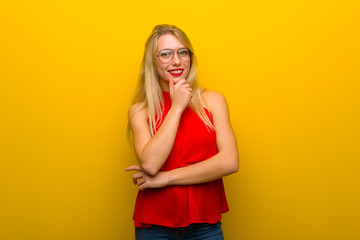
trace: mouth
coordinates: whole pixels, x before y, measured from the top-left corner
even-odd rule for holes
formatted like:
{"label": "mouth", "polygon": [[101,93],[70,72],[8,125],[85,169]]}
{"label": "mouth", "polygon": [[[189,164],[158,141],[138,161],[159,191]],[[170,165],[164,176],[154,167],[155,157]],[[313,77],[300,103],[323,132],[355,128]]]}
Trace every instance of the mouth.
{"label": "mouth", "polygon": [[168,70],[169,73],[173,76],[179,76],[183,73],[184,69],[179,68],[177,69]]}

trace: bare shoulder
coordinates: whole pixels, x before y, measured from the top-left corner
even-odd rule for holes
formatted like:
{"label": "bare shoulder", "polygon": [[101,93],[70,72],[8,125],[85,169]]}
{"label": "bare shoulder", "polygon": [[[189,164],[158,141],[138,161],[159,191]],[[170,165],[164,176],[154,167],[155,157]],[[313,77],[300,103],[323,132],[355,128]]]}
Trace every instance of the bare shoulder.
{"label": "bare shoulder", "polygon": [[136,103],[131,106],[130,107],[128,112],[128,116],[130,120],[134,117],[136,116],[136,118],[147,118],[147,108],[144,103],[145,102],[139,102],[141,103]]}
{"label": "bare shoulder", "polygon": [[212,113],[218,109],[221,108],[227,108],[227,103],[225,98],[223,94],[219,92],[211,90],[207,90],[203,92],[202,95],[205,101],[209,111]]}

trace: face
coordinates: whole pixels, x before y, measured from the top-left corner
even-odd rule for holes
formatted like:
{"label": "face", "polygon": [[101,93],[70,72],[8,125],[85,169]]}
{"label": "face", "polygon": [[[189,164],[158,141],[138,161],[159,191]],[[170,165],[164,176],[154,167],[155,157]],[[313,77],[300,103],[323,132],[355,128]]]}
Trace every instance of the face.
{"label": "face", "polygon": [[177,37],[171,34],[167,34],[162,36],[158,40],[158,45],[156,54],[158,55],[161,50],[168,49],[173,49],[175,53],[173,57],[169,62],[165,63],[161,62],[159,57],[156,57],[157,68],[157,72],[160,78],[160,85],[163,91],[169,91],[169,82],[168,78],[170,77],[176,82],[181,79],[186,79],[189,73],[190,69],[190,61],[185,61],[181,58],[179,56],[178,50],[186,47]]}

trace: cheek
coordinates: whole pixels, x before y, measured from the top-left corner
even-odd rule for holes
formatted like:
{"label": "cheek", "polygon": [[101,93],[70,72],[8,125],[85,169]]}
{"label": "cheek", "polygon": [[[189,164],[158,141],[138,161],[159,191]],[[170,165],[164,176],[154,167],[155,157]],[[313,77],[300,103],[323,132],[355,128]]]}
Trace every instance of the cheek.
{"label": "cheek", "polygon": [[185,67],[188,75],[190,72],[190,64],[187,64]]}
{"label": "cheek", "polygon": [[163,71],[164,67],[162,63],[158,61],[157,60],[156,65],[157,71],[159,72]]}
{"label": "cheek", "polygon": [[163,78],[166,77],[167,69],[166,71],[166,66],[158,65],[157,68],[157,72],[159,76]]}

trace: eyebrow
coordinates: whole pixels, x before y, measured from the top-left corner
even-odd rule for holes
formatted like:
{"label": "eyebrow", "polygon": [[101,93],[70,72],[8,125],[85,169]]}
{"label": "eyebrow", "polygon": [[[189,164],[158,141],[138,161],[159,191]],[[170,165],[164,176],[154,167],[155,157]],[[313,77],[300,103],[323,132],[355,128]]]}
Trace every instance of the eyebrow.
{"label": "eyebrow", "polygon": [[162,49],[158,51],[169,50],[176,50],[187,49],[188,51],[188,48],[186,47],[183,47],[175,49],[168,48]]}

